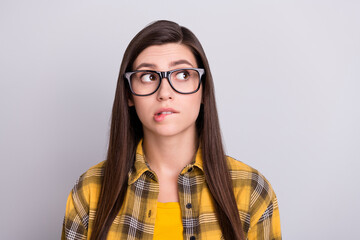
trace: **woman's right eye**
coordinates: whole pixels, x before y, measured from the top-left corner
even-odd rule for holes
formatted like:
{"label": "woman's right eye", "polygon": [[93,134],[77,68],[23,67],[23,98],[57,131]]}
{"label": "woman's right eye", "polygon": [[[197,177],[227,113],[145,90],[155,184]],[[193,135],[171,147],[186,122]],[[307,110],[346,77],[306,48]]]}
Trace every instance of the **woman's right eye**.
{"label": "woman's right eye", "polygon": [[157,78],[155,74],[153,73],[148,73],[141,75],[141,78],[140,78],[142,82],[152,82],[157,80]]}

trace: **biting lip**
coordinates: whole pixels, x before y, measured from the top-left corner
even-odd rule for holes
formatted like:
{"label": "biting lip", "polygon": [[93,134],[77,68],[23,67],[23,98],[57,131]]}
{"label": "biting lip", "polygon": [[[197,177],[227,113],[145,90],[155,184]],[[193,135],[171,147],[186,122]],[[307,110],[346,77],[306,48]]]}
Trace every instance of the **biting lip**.
{"label": "biting lip", "polygon": [[160,109],[154,114],[155,116],[158,115],[156,116],[163,114],[168,115],[176,113],[177,113],[179,112],[171,108],[162,108]]}

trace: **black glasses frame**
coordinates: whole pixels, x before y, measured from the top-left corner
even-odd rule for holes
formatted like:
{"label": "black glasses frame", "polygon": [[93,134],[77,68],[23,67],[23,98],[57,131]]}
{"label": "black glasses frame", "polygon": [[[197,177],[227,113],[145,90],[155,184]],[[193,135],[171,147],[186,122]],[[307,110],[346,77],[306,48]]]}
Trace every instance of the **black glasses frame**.
{"label": "black glasses frame", "polygon": [[[154,94],[159,88],[161,84],[163,78],[167,79],[172,89],[178,93],[183,94],[191,94],[197,92],[200,88],[202,76],[205,74],[205,70],[201,68],[183,68],[179,69],[175,69],[170,71],[163,71],[165,72],[150,70],[139,70],[131,72],[127,72],[123,74],[126,80],[127,79],[130,89],[132,93],[133,94],[137,96],[148,96]],[[179,91],[173,86],[169,77],[172,73],[177,71],[181,71],[182,70],[194,70],[198,72],[199,76],[199,82],[198,86],[195,91],[189,92],[183,92]],[[158,74],[160,78],[159,83],[156,89],[152,92],[148,94],[138,94],[133,91],[131,83],[131,79],[130,81],[132,75],[139,72],[149,72]]]}

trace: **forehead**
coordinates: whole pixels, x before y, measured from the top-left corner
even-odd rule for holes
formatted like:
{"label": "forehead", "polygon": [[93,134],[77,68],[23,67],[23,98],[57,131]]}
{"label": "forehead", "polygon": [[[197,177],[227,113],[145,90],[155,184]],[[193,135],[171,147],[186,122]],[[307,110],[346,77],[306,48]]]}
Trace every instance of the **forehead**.
{"label": "forehead", "polygon": [[[196,59],[190,48],[185,45],[176,43],[168,43],[170,44],[156,45],[150,46],[143,50],[138,56],[135,60],[133,64],[133,69],[136,70],[138,69],[140,65],[153,66],[154,70],[168,70],[172,67],[197,67]],[[175,64],[179,62],[183,62],[180,64]],[[172,66],[174,65],[180,65],[178,66]]]}

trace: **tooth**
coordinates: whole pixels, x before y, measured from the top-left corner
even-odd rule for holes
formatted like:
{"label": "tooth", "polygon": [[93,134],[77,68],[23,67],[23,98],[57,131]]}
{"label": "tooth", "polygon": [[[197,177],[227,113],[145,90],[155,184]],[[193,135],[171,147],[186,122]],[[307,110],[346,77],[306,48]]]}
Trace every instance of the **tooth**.
{"label": "tooth", "polygon": [[172,114],[174,112],[164,112],[166,111],[157,113],[157,115],[165,114],[168,115]]}

